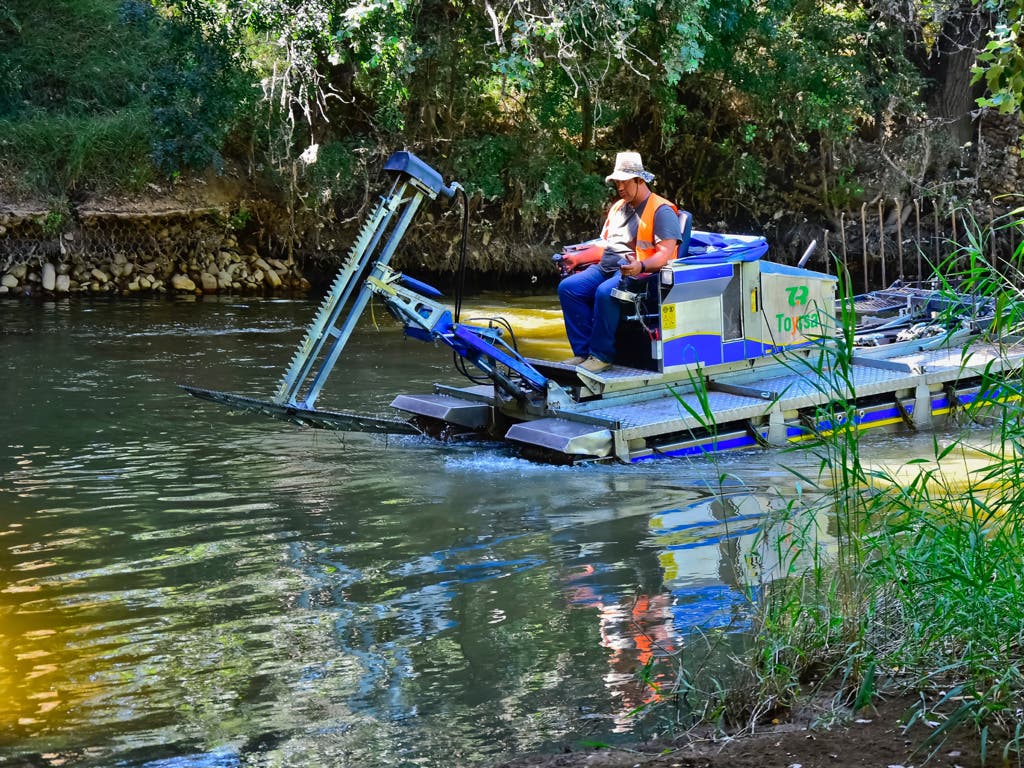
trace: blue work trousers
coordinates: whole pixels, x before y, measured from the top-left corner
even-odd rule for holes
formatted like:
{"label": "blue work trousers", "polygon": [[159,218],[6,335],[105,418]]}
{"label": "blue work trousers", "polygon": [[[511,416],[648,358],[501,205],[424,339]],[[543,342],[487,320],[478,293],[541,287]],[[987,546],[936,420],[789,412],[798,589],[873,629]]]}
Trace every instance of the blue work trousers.
{"label": "blue work trousers", "polygon": [[617,328],[621,317],[621,303],[610,296],[610,292],[620,284],[621,276],[618,270],[608,273],[595,264],[562,280],[557,288],[568,338],[574,354],[582,357],[593,356],[605,362],[613,362],[615,353],[615,340]]}

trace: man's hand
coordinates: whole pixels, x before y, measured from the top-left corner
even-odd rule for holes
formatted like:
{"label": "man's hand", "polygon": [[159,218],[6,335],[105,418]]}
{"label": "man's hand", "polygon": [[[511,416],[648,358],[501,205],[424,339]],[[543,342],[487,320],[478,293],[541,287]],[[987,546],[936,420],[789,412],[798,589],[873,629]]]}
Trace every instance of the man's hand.
{"label": "man's hand", "polygon": [[635,276],[645,272],[650,273],[656,272],[669,262],[675,258],[678,241],[674,240],[660,240],[656,246],[655,254],[647,259],[639,261],[632,261],[620,266],[620,272],[623,277]]}
{"label": "man's hand", "polygon": [[623,277],[629,277],[639,275],[644,271],[640,261],[631,261],[620,265],[620,272]]}

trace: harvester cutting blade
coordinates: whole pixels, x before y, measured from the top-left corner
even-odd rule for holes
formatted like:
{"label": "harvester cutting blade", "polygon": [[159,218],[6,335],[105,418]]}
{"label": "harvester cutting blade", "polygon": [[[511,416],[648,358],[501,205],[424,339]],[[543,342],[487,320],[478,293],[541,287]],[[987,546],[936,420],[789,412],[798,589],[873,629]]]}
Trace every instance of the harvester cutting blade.
{"label": "harvester cutting blade", "polygon": [[385,434],[401,434],[418,435],[423,433],[408,422],[353,413],[302,408],[294,405],[285,405],[266,400],[262,400],[231,393],[210,390],[187,385],[178,385],[184,390],[195,397],[224,405],[233,409],[258,413],[283,420],[315,428],[354,432]]}

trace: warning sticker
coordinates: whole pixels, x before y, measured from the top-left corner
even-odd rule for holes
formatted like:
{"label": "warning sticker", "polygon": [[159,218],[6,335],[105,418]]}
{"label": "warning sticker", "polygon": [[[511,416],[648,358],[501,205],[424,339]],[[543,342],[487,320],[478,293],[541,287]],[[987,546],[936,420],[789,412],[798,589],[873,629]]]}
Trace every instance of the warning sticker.
{"label": "warning sticker", "polygon": [[663,331],[669,329],[674,329],[676,324],[676,304],[664,304],[661,309],[662,319],[661,325]]}

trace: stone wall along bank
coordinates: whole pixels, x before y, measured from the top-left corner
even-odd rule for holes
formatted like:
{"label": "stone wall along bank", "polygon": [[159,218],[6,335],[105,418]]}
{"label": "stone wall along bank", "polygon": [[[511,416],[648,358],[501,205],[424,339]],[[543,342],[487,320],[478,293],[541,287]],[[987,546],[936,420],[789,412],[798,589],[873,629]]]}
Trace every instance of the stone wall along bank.
{"label": "stone wall along bank", "polygon": [[246,231],[245,224],[216,209],[135,213],[78,210],[73,216],[43,211],[0,210],[0,297],[58,297],[72,295],[224,294],[231,293],[251,294],[308,291],[310,285],[293,259],[273,255],[267,248],[261,253],[257,235]]}

